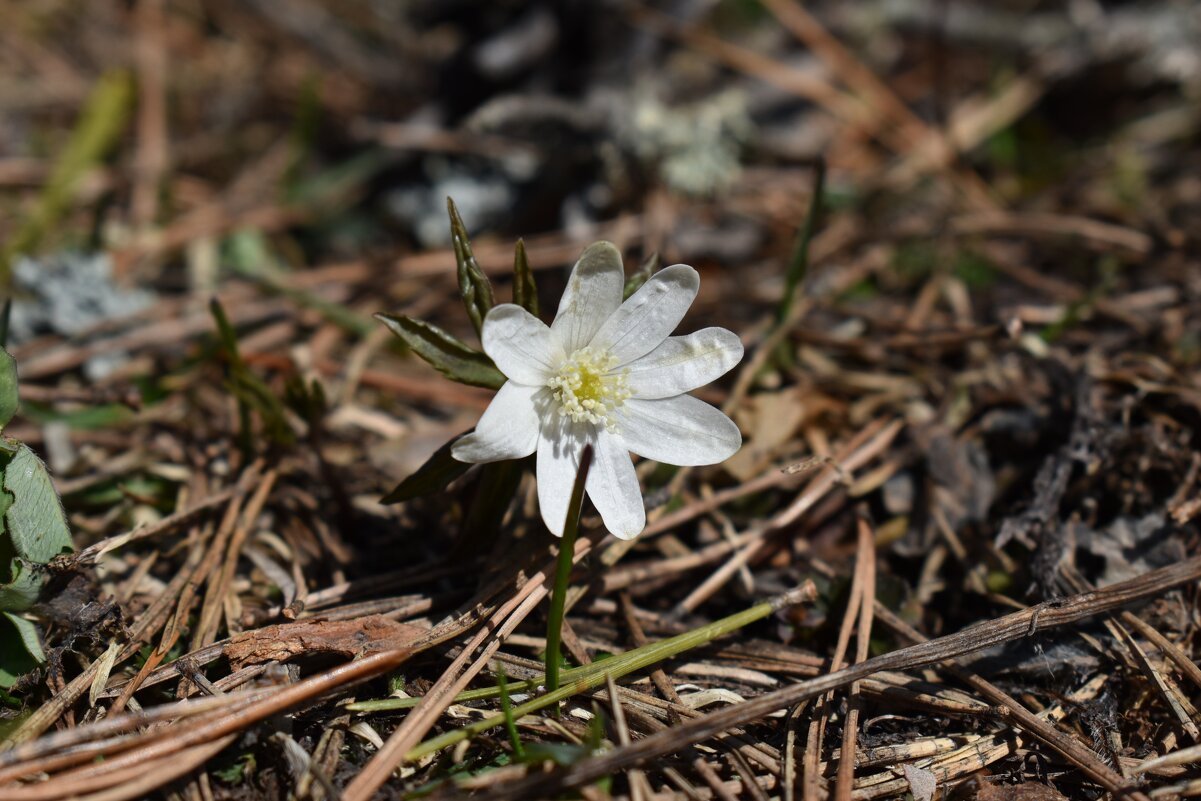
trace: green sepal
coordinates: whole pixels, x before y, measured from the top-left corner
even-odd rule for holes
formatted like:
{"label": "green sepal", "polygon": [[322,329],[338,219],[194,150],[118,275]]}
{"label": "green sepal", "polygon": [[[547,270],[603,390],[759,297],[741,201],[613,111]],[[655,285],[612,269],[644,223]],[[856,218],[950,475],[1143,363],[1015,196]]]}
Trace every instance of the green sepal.
{"label": "green sepal", "polygon": [[460,383],[494,389],[499,389],[507,380],[487,355],[467,345],[457,338],[437,326],[402,315],[392,315],[379,313],[374,316],[385,324],[415,353],[448,378]]}
{"label": "green sepal", "polygon": [[515,247],[514,268],[514,302],[524,308],[536,317],[540,314],[535,279],[529,263],[523,239],[519,239]]}
{"label": "green sepal", "polygon": [[463,435],[459,435],[443,445],[413,473],[400,482],[393,490],[381,499],[380,503],[385,505],[403,502],[440,491],[466,472],[472,465],[455,459],[451,452],[452,447]]}
{"label": "green sepal", "polygon": [[460,293],[468,315],[477,333],[481,333],[485,316],[494,304],[494,297],[489,279],[483,272],[473,254],[467,232],[463,221],[453,200],[447,197],[447,206],[450,219],[452,239],[455,255]]}
{"label": "green sepal", "polygon": [[35,627],[33,623],[9,612],[0,612],[0,688],[10,689],[19,677],[32,670],[45,661],[45,656]]}

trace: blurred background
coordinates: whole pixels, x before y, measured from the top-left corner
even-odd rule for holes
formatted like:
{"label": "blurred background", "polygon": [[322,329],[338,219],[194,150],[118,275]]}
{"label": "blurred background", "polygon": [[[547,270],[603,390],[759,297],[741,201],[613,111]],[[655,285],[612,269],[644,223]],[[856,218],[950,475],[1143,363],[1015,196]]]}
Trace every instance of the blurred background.
{"label": "blurred background", "polygon": [[[1201,285],[1197,264],[1201,178],[1201,6],[1187,0],[1099,2],[880,0],[799,4],[790,0],[383,2],[379,0],[7,0],[0,10],[0,281],[15,298],[10,337],[26,388],[24,438],[45,444],[56,470],[84,469],[71,443],[128,437],[112,427],[133,420],[121,401],[133,386],[150,403],[194,384],[214,328],[206,303],[216,293],[240,332],[246,359],[275,378],[297,372],[332,382],[334,430],[368,437],[377,469],[359,489],[368,494],[416,467],[441,441],[470,426],[489,395],[436,379],[422,362],[387,352],[391,337],[370,315],[384,310],[429,320],[472,343],[476,340],[458,301],[445,200],[453,196],[501,301],[508,298],[515,239],[523,236],[545,308],[553,309],[569,265],[588,242],[610,238],[626,252],[627,268],[686,260],[706,276],[691,325],[728,325],[753,345],[775,320],[791,315],[788,337],[796,353],[758,379],[762,391],[800,383],[783,406],[805,408],[769,436],[746,411],[743,429],[766,444],[731,463],[740,477],[752,476],[793,433],[836,407],[853,426],[898,403],[915,419],[928,419],[963,379],[939,373],[993,366],[1002,339],[1033,355],[1150,350],[1155,358],[1129,358],[1140,380],[1177,385],[1201,354],[1195,319]],[[200,443],[226,430],[228,400],[219,394],[165,405],[150,419],[189,420]],[[806,263],[796,247],[824,175]],[[90,387],[92,406],[71,412],[72,387]],[[1030,391],[1018,368],[999,393]],[[951,339],[919,346],[906,338],[917,331]]]}
{"label": "blurred background", "polygon": [[[1201,10],[1195,2],[873,0],[798,4],[788,0],[693,0],[640,4],[616,0],[387,2],[379,0],[8,0],[0,37],[0,240],[17,284],[31,290],[20,256],[73,252],[109,254],[115,285],[142,290],[124,304],[213,286],[262,257],[299,271],[368,259],[375,286],[424,270],[440,276],[443,262],[396,260],[449,245],[445,197],[455,197],[471,233],[505,245],[526,236],[536,267],[561,267],[590,239],[611,237],[637,259],[653,253],[739,272],[741,291],[779,299],[785,259],[810,202],[817,159],[829,166],[817,256],[834,273],[868,249],[878,266],[856,276],[869,284],[912,281],[946,270],[973,285],[1032,269],[1088,290],[1159,248],[1192,247],[1201,187],[1196,141],[1201,80]],[[83,262],[52,267],[64,280],[99,281]],[[486,264],[500,270],[502,259],[484,246]],[[46,328],[18,322],[18,338]]]}

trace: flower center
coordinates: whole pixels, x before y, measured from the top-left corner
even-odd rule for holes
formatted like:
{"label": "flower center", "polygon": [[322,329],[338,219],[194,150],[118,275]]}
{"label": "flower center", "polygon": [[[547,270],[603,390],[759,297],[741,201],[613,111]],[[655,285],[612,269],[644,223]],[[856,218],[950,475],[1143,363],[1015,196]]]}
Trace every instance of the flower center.
{"label": "flower center", "polygon": [[611,431],[616,428],[612,412],[631,396],[626,376],[627,371],[613,372],[618,360],[610,353],[585,347],[571,354],[547,384],[559,406],[559,413],[577,422],[587,422],[604,425]]}

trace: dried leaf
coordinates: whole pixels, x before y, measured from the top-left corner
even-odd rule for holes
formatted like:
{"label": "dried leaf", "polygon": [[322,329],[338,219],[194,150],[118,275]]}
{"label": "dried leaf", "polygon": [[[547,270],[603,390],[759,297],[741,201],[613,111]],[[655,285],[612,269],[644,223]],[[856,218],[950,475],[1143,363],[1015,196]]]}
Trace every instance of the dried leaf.
{"label": "dried leaf", "polygon": [[97,672],[89,690],[89,706],[94,707],[106,687],[110,674],[121,648],[119,643],[114,640],[98,660]]}
{"label": "dried leaf", "polygon": [[332,654],[354,659],[371,653],[409,648],[413,642],[428,633],[424,629],[400,623],[379,615],[373,615],[350,620],[337,620],[311,619],[298,622],[267,626],[238,635],[225,645],[223,653],[235,670],[248,665],[274,661],[286,661],[294,657]]}
{"label": "dried leaf", "polygon": [[937,788],[937,782],[934,772],[916,767],[904,762],[901,766],[914,801],[931,801]]}

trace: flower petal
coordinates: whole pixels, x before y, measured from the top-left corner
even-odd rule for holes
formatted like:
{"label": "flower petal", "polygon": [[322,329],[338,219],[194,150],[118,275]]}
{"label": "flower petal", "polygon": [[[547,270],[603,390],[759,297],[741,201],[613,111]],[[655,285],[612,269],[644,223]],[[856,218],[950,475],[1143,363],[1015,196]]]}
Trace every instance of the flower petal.
{"label": "flower petal", "polygon": [[608,351],[617,358],[618,364],[627,364],[647,354],[661,344],[680,322],[695,298],[699,287],[699,274],[688,265],[678,264],[666,268],[655,274],[606,320],[589,343],[595,348]]}
{"label": "flower petal", "polygon": [[459,439],[452,448],[452,456],[460,461],[471,463],[483,463],[522,458],[533,453],[537,445],[541,422],[536,407],[538,393],[550,395],[545,387],[529,386],[508,381],[498,391],[477,424],[474,432]]}
{"label": "flower petal", "polygon": [[624,272],[620,251],[610,242],[597,242],[588,247],[574,266],[551,327],[568,354],[588,344],[605,320],[621,305],[624,283]]}
{"label": "flower petal", "polygon": [[540,510],[546,527],[556,536],[562,536],[571,495],[578,469],[581,452],[591,435],[592,425],[584,423],[575,423],[568,417],[554,413],[544,419],[537,447],[536,477]]}
{"label": "flower petal", "polygon": [[643,457],[668,464],[685,466],[715,464],[734,454],[741,445],[741,435],[735,423],[721,411],[694,397],[682,395],[675,397],[655,400],[629,399],[616,410],[618,435],[629,450]]}
{"label": "flower petal", "polygon": [[679,395],[709,383],[727,372],[743,358],[743,346],[736,334],[724,328],[712,327],[684,336],[668,338],[650,353],[628,365],[626,376],[633,398],[656,399]]}
{"label": "flower petal", "polygon": [[485,319],[482,334],[483,349],[507,378],[522,384],[543,386],[565,357],[563,350],[549,328],[526,310],[514,304],[501,304],[490,310]]}
{"label": "flower petal", "polygon": [[646,513],[640,486],[630,455],[622,441],[602,428],[597,430],[594,442],[595,451],[594,458],[586,483],[586,491],[601,516],[606,529],[620,539],[632,539],[642,531],[646,523]]}

